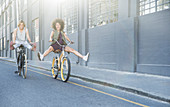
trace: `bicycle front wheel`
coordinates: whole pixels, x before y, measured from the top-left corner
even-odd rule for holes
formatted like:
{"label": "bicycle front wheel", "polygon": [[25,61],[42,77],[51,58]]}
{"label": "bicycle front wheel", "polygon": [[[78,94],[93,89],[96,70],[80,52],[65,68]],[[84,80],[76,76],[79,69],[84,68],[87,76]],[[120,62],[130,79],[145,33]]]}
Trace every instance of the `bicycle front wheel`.
{"label": "bicycle front wheel", "polygon": [[69,78],[71,69],[70,61],[69,58],[65,57],[65,59],[64,57],[61,65],[61,78],[63,82],[67,82]]}
{"label": "bicycle front wheel", "polygon": [[22,76],[25,80],[26,79],[27,73],[27,58],[26,53],[24,56],[23,54],[22,63],[22,70],[21,68],[22,72]]}
{"label": "bicycle front wheel", "polygon": [[18,75],[21,76],[21,74],[22,62],[21,64],[22,60],[21,55],[19,54],[17,59],[18,71]]}
{"label": "bicycle front wheel", "polygon": [[56,57],[57,58],[53,58],[52,67],[52,77],[55,79],[57,79],[59,71],[58,70],[58,58]]}

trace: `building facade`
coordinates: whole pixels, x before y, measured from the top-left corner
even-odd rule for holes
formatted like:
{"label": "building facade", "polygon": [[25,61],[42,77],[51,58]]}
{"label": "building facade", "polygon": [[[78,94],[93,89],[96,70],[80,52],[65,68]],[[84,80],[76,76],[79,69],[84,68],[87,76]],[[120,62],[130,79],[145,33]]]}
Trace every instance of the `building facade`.
{"label": "building facade", "polygon": [[[31,60],[38,60],[37,55],[38,51],[43,52],[49,47],[50,43],[48,42],[50,34],[52,30],[51,25],[52,21],[56,18],[62,18],[65,22],[65,31],[69,38],[75,42],[71,47],[83,54],[90,52],[90,57],[88,62],[84,62],[79,58],[72,54],[70,55],[71,63],[76,64],[78,61],[80,65],[84,66],[95,67],[99,68],[106,69],[118,70],[118,72],[124,72],[122,71],[145,73],[168,76],[170,76],[170,0],[1,0],[0,3],[0,57],[6,57],[15,58],[15,52],[9,49],[9,44],[12,39],[12,35],[13,31],[17,26],[19,20],[24,20],[29,31],[32,42],[37,42],[37,50],[36,52],[27,51],[28,59]],[[55,53],[50,53],[45,59],[45,61],[51,61]]]}

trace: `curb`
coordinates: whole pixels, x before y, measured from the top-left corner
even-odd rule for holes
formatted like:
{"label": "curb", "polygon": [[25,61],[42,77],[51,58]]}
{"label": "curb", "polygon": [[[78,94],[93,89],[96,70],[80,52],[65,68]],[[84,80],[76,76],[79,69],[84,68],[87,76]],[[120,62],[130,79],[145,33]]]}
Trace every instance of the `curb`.
{"label": "curb", "polygon": [[[160,96],[154,95],[147,92],[142,91],[135,89],[127,87],[121,86],[122,85],[117,85],[101,81],[93,79],[91,79],[81,76],[73,74],[69,76],[72,76],[70,77],[81,79],[85,81],[94,83],[110,87],[121,90],[125,91],[139,95],[140,95],[154,99],[161,101],[163,101],[169,103],[170,103],[170,99],[165,98]],[[51,69],[47,69],[42,67],[30,65],[27,66],[31,67],[36,68],[48,71],[49,71],[50,73]],[[16,62],[12,61],[11,61],[7,59],[1,59],[0,57],[0,60],[14,63]]]}

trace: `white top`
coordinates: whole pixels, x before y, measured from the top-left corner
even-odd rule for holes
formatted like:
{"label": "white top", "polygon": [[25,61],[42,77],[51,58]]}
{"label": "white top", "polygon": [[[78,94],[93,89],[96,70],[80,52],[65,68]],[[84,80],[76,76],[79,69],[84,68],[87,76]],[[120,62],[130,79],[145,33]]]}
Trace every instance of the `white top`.
{"label": "white top", "polygon": [[17,30],[16,40],[21,41],[26,41],[26,33],[28,30],[28,29],[24,27],[23,31],[21,33],[18,27]]}

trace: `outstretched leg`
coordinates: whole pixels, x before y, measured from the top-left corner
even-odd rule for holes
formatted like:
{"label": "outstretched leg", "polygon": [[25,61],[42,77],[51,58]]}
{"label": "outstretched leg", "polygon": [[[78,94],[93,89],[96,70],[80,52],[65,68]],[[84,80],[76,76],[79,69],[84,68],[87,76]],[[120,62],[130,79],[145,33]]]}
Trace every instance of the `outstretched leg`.
{"label": "outstretched leg", "polygon": [[42,61],[44,57],[48,55],[50,52],[54,51],[53,47],[51,46],[43,53],[45,54],[40,54],[42,53],[38,52],[38,57],[40,61]]}
{"label": "outstretched leg", "polygon": [[54,51],[53,47],[51,46],[48,48],[49,49],[45,51],[43,55],[43,57],[47,56],[50,52]]}
{"label": "outstretched leg", "polygon": [[67,46],[66,48],[65,46],[65,50],[66,52],[70,52],[81,58],[86,61],[88,60],[89,53],[85,56],[84,56],[77,51]]}

